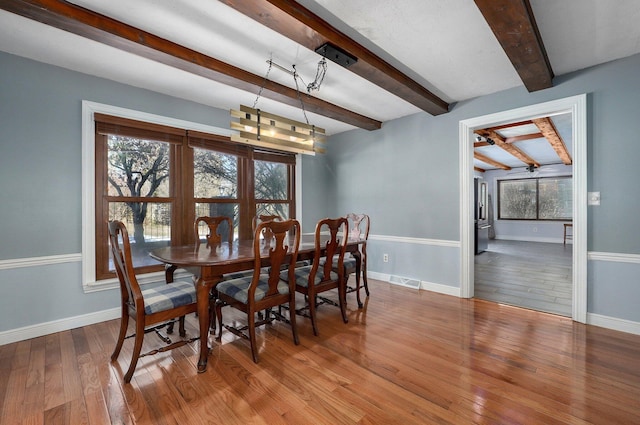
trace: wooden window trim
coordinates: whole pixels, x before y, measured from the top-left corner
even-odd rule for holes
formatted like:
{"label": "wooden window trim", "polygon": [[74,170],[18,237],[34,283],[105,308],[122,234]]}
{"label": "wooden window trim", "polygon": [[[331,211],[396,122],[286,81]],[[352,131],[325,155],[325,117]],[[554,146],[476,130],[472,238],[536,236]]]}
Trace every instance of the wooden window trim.
{"label": "wooden window trim", "polygon": [[[170,167],[172,175],[169,184],[170,196],[163,198],[148,198],[150,202],[168,202],[172,204],[171,234],[171,244],[183,244],[193,242],[193,222],[195,218],[195,204],[199,200],[193,197],[193,152],[195,147],[238,156],[238,198],[231,200],[222,199],[214,201],[221,203],[238,203],[240,216],[238,232],[240,238],[249,239],[253,237],[252,219],[255,214],[256,202],[254,198],[253,169],[254,159],[288,164],[289,199],[276,202],[289,203],[290,217],[295,218],[295,174],[296,158],[295,154],[266,150],[232,142],[229,137],[182,129],[164,125],[108,115],[96,112],[94,116],[95,130],[95,187],[95,269],[97,281],[114,277],[115,274],[103,271],[108,267],[109,250],[106,224],[109,214],[109,202],[113,202],[117,198],[107,196],[107,134],[146,139],[170,143],[172,147],[170,155]],[[163,270],[162,265],[136,268],[141,273]]]}

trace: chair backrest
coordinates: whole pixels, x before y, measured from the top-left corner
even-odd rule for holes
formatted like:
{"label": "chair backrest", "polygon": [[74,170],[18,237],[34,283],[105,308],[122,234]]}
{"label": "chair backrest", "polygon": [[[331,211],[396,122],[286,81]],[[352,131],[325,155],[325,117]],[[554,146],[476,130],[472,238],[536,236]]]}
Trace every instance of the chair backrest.
{"label": "chair backrest", "polygon": [[123,302],[133,305],[138,309],[144,310],[144,303],[140,287],[137,281],[132,260],[130,243],[127,228],[121,221],[109,221],[108,226],[108,230],[111,250],[114,267],[120,283],[121,295]]}
{"label": "chair backrest", "polygon": [[[283,221],[282,217],[278,215],[258,215],[253,217],[252,224],[252,229],[256,235],[260,236],[260,234],[255,233],[258,225],[264,222],[273,221]],[[269,233],[269,228],[264,228],[261,234],[264,239],[267,239],[273,237]]]}
{"label": "chair backrest", "polygon": [[[331,280],[331,272],[335,261],[337,260],[337,269],[341,279],[342,278],[343,268],[343,264],[348,237],[348,220],[344,217],[340,217],[335,219],[327,218],[321,220],[316,224],[315,235],[315,252],[311,274],[320,276],[322,281]],[[327,259],[321,267],[320,261],[323,256]],[[322,249],[326,250],[324,254],[320,253]]]}
{"label": "chair backrest", "polygon": [[[297,259],[301,235],[301,230],[300,223],[294,219],[284,221],[274,220],[260,223],[255,230],[254,237],[254,254],[255,258],[254,267],[254,273],[248,296],[250,300],[254,299],[256,289],[262,270],[262,259],[267,252],[269,260],[269,288],[265,295],[265,299],[272,295],[278,294],[278,284],[280,281],[280,274],[282,270],[288,269],[289,282],[295,282],[295,266]],[[271,234],[270,238],[260,238],[261,234]],[[295,289],[295,284],[291,286]]]}
{"label": "chair backrest", "polygon": [[200,228],[202,223],[207,224],[208,232],[205,236],[207,246],[212,246],[217,245],[224,241],[232,242],[233,238],[233,223],[230,217],[224,216],[203,216],[197,218],[194,222],[194,233],[197,245],[201,243]]}
{"label": "chair backrest", "polygon": [[370,225],[370,220],[368,214],[363,214],[349,213],[346,217],[349,223],[349,237],[353,239],[358,239],[362,238],[366,241],[368,237]]}

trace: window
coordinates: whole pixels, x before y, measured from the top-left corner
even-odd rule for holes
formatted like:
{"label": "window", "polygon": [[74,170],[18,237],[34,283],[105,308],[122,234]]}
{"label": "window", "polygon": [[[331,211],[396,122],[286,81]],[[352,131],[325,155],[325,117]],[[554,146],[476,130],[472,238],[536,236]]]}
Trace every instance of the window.
{"label": "window", "polygon": [[544,178],[509,180],[498,181],[498,219],[524,220],[572,220],[572,177],[553,177],[551,178]]}
{"label": "window", "polygon": [[271,157],[257,153],[254,163],[254,194],[256,215],[277,215],[285,219],[287,219],[294,215],[295,208],[294,197],[295,191],[293,186],[295,169],[294,168],[295,164],[290,156]]}
{"label": "window", "polygon": [[295,155],[255,150],[249,146],[232,143],[225,137],[99,114],[95,114],[95,259],[96,280],[113,278],[114,271],[109,254],[106,221],[115,219],[123,221],[129,232],[134,264],[138,274],[164,270],[163,266],[148,256],[149,251],[168,244],[179,245],[193,242],[193,222],[197,216],[228,216],[233,220],[235,237],[252,238],[252,217],[264,211],[274,211],[284,217],[295,216],[294,187]]}
{"label": "window", "polygon": [[[246,170],[249,151],[240,147],[237,150],[206,135],[201,135],[197,137],[190,137],[190,145],[192,146],[193,160],[189,161],[193,166],[193,207],[195,211],[194,217],[207,216],[226,216],[230,218],[234,226],[232,234],[236,238],[240,236],[241,214],[250,214],[243,201],[244,189],[247,185],[248,176]],[[243,238],[247,235],[243,233]]]}

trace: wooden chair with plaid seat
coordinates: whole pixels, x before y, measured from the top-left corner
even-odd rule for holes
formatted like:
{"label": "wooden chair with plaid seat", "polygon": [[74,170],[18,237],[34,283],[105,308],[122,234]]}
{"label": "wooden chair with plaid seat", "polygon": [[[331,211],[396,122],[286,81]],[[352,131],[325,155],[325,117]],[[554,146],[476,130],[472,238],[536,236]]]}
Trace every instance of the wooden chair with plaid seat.
{"label": "wooden chair with plaid seat", "polygon": [[367,279],[367,258],[366,247],[370,226],[370,220],[368,214],[361,214],[349,213],[346,217],[349,223],[349,237],[352,239],[361,239],[364,241],[361,245],[359,253],[360,261],[353,255],[346,255],[343,263],[344,267],[345,280],[348,282],[349,275],[355,274],[356,284],[355,288],[347,286],[347,293],[356,292],[358,307],[362,308],[363,304],[360,298],[360,277],[362,276],[365,291],[367,298],[370,294]]}
{"label": "wooden chair with plaid seat", "polygon": [[[255,229],[253,245],[255,257],[253,275],[224,281],[217,284],[216,288],[217,292],[216,313],[219,328],[217,340],[221,340],[223,327],[240,336],[250,340],[253,361],[258,363],[258,349],[256,341],[256,327],[271,322],[273,318],[270,309],[287,304],[290,312],[289,322],[291,326],[294,343],[299,345],[295,316],[295,279],[294,275],[300,241],[300,223],[296,220],[292,219],[284,221],[268,221],[260,223]],[[240,328],[224,325],[222,319],[222,310],[223,306],[231,306],[247,314],[247,326]],[[262,263],[266,253],[268,257],[269,269],[262,268]],[[256,322],[256,315],[265,309],[267,313]],[[280,279],[282,274],[288,277],[287,282]],[[273,235],[269,238],[260,238],[260,235]],[[248,329],[249,335],[243,333]]]}
{"label": "wooden chair with plaid seat", "polygon": [[[120,283],[121,295],[121,319],[119,336],[110,360],[116,361],[123,345],[124,340],[131,337],[135,338],[132,356],[129,367],[124,376],[124,383],[130,382],[139,358],[144,356],[177,348],[198,339],[199,338],[183,339],[186,335],[184,323],[184,315],[197,311],[196,292],[192,282],[175,282],[156,288],[141,290],[136,277],[132,261],[131,250],[128,233],[124,224],[119,221],[109,221],[108,226],[109,237],[114,266]],[[155,332],[167,345],[140,355],[144,337],[147,332]],[[174,343],[167,336],[161,335],[158,331],[174,321],[179,316],[179,333],[182,338]],[[135,320],[135,334],[126,335],[130,316]]]}
{"label": "wooden chair with plaid seat", "polygon": [[[260,214],[262,215],[257,215],[253,217],[252,222],[252,229],[254,233],[258,225],[261,223],[269,221],[281,221],[284,219],[278,215],[272,215]],[[264,227],[262,237],[265,238],[269,238],[273,236],[268,233],[269,229]]]}
{"label": "wooden chair with plaid seat", "polygon": [[204,240],[208,246],[218,245],[223,242],[233,242],[233,222],[231,218],[226,216],[202,216],[195,219],[194,224],[194,236],[196,244],[202,243],[201,228],[206,227],[207,232],[204,236]]}
{"label": "wooden chair with plaid seat", "polygon": [[[348,323],[346,312],[346,280],[344,276],[344,258],[346,250],[348,222],[344,216],[336,219],[325,218],[319,221],[316,226],[315,233],[315,254],[311,265],[296,268],[295,277],[296,291],[305,295],[308,304],[300,312],[308,309],[308,315],[311,319],[314,335],[319,335],[316,317],[316,308],[318,304],[318,294],[327,291],[338,288],[339,305],[344,323]],[[335,262],[336,267],[332,267]]]}

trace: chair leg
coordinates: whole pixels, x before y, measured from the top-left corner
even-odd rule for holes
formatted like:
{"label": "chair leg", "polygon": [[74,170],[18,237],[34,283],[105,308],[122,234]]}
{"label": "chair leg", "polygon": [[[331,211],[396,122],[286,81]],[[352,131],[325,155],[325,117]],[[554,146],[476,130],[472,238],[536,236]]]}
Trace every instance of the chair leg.
{"label": "chair leg", "polygon": [[363,261],[362,266],[362,277],[366,294],[367,297],[371,296],[370,295],[367,279],[367,272],[366,265],[366,261]]}
{"label": "chair leg", "polygon": [[293,292],[293,296],[290,298],[289,305],[289,313],[290,311],[289,317],[290,325],[292,329],[292,333],[293,339],[295,345],[299,345],[299,339],[297,331],[296,319],[295,300],[295,292]]}
{"label": "chair leg", "polygon": [[[360,297],[360,268],[359,264],[356,264],[356,270],[355,274],[356,284],[356,293],[358,308],[363,308],[363,304]],[[348,274],[346,277],[347,281],[348,279]]]}
{"label": "chair leg", "polygon": [[185,323],[185,317],[184,315],[179,318],[179,335],[184,338],[186,336]]}
{"label": "chair leg", "polygon": [[214,314],[214,309],[216,309],[217,299],[217,293],[214,293],[212,289],[212,293],[210,295],[209,309],[210,321],[210,326],[209,324],[210,329],[214,334],[215,332],[216,322],[216,318],[217,314]]}
{"label": "chair leg", "polygon": [[[221,341],[222,333],[222,329],[223,325],[222,320],[222,308],[225,304],[222,300],[218,299],[215,304],[215,316],[217,317],[218,325],[218,331],[216,339],[217,341]],[[210,314],[213,316],[212,312]],[[215,322],[213,325],[215,326]]]}
{"label": "chair leg", "polygon": [[318,336],[319,334],[316,321],[316,307],[317,303],[316,294],[312,293],[308,293],[308,299],[309,313],[311,320],[312,324],[313,332],[315,336]]}
{"label": "chair leg", "polygon": [[252,356],[254,363],[258,363],[259,359],[258,358],[258,349],[256,340],[255,317],[255,313],[251,311],[247,314],[248,320],[248,327],[250,343],[252,354]]}
{"label": "chair leg", "polygon": [[139,319],[136,323],[136,330],[134,346],[131,361],[128,369],[124,377],[124,382],[129,383],[132,378],[134,372],[138,361],[141,350],[144,337],[144,321]]}
{"label": "chair leg", "polygon": [[339,286],[338,290],[339,298],[339,303],[342,316],[343,320],[344,323],[348,323],[348,319],[346,311],[346,280]]}
{"label": "chair leg", "polygon": [[123,345],[124,340],[126,336],[126,332],[128,327],[129,317],[128,313],[126,310],[126,306],[123,306],[119,333],[115,348],[111,356],[111,360],[114,361],[118,358],[120,352]]}

